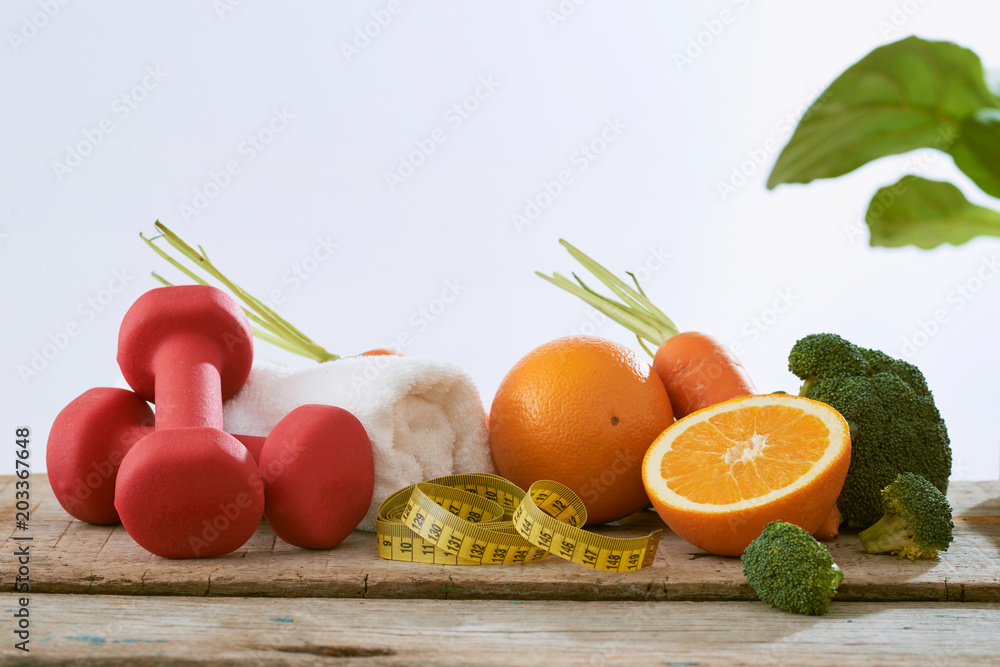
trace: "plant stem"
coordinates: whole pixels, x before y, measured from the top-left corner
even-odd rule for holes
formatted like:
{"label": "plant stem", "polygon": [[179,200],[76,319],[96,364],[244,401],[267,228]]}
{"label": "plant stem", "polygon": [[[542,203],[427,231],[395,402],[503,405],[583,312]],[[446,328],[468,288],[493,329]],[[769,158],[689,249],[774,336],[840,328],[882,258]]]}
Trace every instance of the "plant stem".
{"label": "plant stem", "polygon": [[[295,354],[308,358],[315,359],[309,350],[305,348],[293,341],[281,337],[261,328],[251,326],[252,334],[256,337]],[[241,307],[244,312],[250,320],[263,326],[267,326],[256,314],[245,307]],[[164,286],[173,286],[173,283],[167,280],[154,271],[150,274]],[[193,278],[200,284],[208,284],[196,277]]]}
{"label": "plant stem", "polygon": [[616,295],[620,301],[600,294],[593,290],[574,273],[575,283],[556,272],[551,276],[536,271],[538,276],[580,298],[616,322],[624,326],[636,335],[640,345],[652,357],[656,355],[647,346],[644,340],[659,348],[665,341],[680,332],[677,326],[649,300],[634,275],[629,273],[635,285],[634,289],[587,255],[561,238],[560,242],[568,252]]}
{"label": "plant stem", "polygon": [[834,571],[834,578],[831,584],[831,588],[835,593],[839,587],[843,583],[844,575],[842,569],[834,563],[832,567]]}
{"label": "plant stem", "polygon": [[[293,353],[320,362],[340,359],[338,355],[329,352],[284,319],[272,309],[225,276],[208,258],[207,253],[199,246],[198,251],[157,220],[155,226],[160,234],[149,239],[140,233],[140,238],[159,255],[197,284],[207,285],[206,281],[154,242],[161,237],[174,249],[220,283],[244,303],[243,310],[249,319],[259,326],[252,327],[253,335],[262,340]],[[163,284],[168,286],[172,284],[154,271],[152,276]]]}
{"label": "plant stem", "polygon": [[870,527],[860,532],[859,537],[866,551],[873,554],[878,553],[896,552],[906,547],[908,539],[912,534],[907,521],[903,517],[896,515],[886,515]]}

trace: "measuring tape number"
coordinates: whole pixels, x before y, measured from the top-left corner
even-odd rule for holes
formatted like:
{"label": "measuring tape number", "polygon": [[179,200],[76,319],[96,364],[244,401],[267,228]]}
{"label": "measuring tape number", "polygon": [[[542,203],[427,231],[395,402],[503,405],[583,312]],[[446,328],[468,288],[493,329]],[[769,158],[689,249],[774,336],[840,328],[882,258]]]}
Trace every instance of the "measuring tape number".
{"label": "measuring tape number", "polygon": [[525,564],[537,561],[551,554],[592,569],[615,572],[635,571],[652,564],[662,531],[657,530],[643,537],[617,538],[600,535],[580,528],[587,522],[587,512],[582,500],[562,483],[545,480],[532,484],[527,493],[504,478],[486,472],[442,477],[412,485],[394,493],[381,504],[376,524],[379,556],[387,560],[453,565],[484,565]]}

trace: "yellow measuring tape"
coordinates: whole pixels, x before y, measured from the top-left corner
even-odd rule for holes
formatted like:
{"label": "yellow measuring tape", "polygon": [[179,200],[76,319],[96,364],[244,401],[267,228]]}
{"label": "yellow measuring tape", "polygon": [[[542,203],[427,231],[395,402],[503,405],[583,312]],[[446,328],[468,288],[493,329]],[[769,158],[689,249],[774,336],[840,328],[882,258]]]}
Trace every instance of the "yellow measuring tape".
{"label": "yellow measuring tape", "polygon": [[650,565],[653,561],[662,531],[657,530],[645,536],[632,538],[612,538],[581,529],[588,519],[583,501],[565,485],[550,480],[533,483],[527,493],[504,478],[486,472],[441,477],[407,487],[393,494],[381,504],[376,524],[380,557],[389,560],[454,565],[524,564],[536,561],[551,554],[593,569],[616,572],[634,571]]}

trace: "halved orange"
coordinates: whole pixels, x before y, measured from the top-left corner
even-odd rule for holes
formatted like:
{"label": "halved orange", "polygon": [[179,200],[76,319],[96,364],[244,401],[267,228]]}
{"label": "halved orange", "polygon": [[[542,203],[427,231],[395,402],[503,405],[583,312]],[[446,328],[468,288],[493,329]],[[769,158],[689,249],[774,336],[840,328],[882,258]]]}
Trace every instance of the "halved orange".
{"label": "halved orange", "polygon": [[849,465],[851,448],[848,424],[836,410],[823,403],[795,395],[771,394],[735,398],[687,415],[664,430],[645,453],[642,469],[643,484],[654,508],[671,530],[693,545],[717,555],[739,556],[767,523],[780,519],[815,533],[832,510],[843,485]]}

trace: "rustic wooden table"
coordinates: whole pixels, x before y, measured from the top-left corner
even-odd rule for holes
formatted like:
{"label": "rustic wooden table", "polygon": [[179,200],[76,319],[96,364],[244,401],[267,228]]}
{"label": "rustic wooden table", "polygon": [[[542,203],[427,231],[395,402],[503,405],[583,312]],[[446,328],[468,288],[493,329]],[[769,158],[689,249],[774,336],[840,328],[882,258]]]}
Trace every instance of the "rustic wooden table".
{"label": "rustic wooden table", "polygon": [[[31,477],[32,507],[28,532],[13,530],[3,544],[2,575],[7,594],[0,651],[2,663],[235,665],[328,664],[332,657],[365,664],[678,664],[1000,664],[1000,482],[954,482],[949,494],[955,513],[955,543],[938,561],[907,562],[865,554],[853,532],[827,544],[846,576],[828,615],[803,618],[761,604],[743,579],[739,560],[709,556],[665,531],[654,565],[636,573],[616,574],[596,572],[553,557],[532,565],[503,567],[446,567],[379,560],[373,533],[356,533],[332,551],[307,551],[283,544],[264,524],[240,551],[214,559],[171,561],[152,556],[136,545],[122,528],[93,526],[72,520],[55,501],[44,475]],[[11,593],[18,568],[13,556],[24,535],[30,535],[30,654],[13,648],[18,594]],[[636,535],[662,525],[654,513],[644,512],[601,532]],[[14,517],[14,477],[0,477],[0,497],[6,516]]]}

